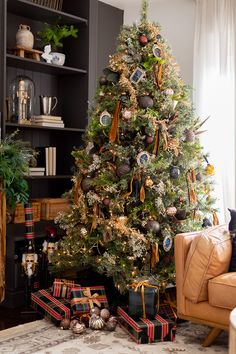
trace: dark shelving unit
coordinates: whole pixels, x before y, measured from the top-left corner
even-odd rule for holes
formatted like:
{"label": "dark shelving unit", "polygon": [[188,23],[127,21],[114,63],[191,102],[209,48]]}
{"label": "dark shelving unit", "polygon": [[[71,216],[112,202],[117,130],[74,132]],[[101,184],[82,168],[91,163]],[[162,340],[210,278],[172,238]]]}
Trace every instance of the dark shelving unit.
{"label": "dark shelving unit", "polygon": [[[17,138],[29,142],[33,148],[40,147],[55,146],[57,153],[57,169],[56,176],[27,176],[31,198],[57,198],[70,189],[74,163],[71,153],[74,147],[80,147],[88,122],[88,102],[92,102],[97,84],[97,79],[108,62],[109,54],[114,52],[116,45],[116,39],[123,21],[123,11],[111,6],[95,0],[63,0],[62,10],[59,11],[36,4],[28,0],[0,0],[0,9],[0,103],[1,133],[2,137],[18,130]],[[67,38],[64,42],[63,52],[66,56],[65,66],[60,66],[47,63],[42,59],[39,61],[14,55],[15,36],[20,24],[29,25],[35,37],[37,32],[42,29],[45,23],[72,24],[78,28],[78,38]],[[9,88],[12,82],[19,74],[29,77],[34,83],[35,88],[34,111],[35,116],[40,114],[39,95],[54,96],[58,97],[58,105],[52,113],[56,116],[61,116],[65,124],[65,128],[37,126],[32,124],[19,124],[11,119],[7,112],[6,98],[10,96]],[[7,230],[6,299],[2,306],[13,307],[21,306],[24,300],[20,253],[20,249],[24,243],[24,236],[25,228],[24,224],[8,224]],[[45,235],[45,226],[54,225],[53,221],[41,221],[35,223],[35,240],[40,245]],[[33,48],[39,49],[37,39]]]}

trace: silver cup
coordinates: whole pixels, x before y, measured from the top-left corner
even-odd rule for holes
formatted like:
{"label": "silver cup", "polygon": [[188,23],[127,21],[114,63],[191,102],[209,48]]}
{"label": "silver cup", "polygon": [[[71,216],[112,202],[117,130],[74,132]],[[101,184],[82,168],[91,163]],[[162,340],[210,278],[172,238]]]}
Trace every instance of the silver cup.
{"label": "silver cup", "polygon": [[43,115],[51,115],[51,113],[55,108],[57,105],[58,101],[57,97],[53,96],[46,96],[40,95],[40,113]]}

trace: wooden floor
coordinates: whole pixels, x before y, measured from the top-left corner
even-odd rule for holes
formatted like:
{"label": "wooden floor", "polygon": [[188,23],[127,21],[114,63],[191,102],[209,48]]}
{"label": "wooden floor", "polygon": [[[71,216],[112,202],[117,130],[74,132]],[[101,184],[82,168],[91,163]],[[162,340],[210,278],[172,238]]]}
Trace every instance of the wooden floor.
{"label": "wooden floor", "polygon": [[42,318],[41,316],[33,312],[27,312],[20,308],[16,309],[12,309],[6,308],[0,306],[0,331],[11,327],[17,326],[17,325],[25,323],[34,321]]}

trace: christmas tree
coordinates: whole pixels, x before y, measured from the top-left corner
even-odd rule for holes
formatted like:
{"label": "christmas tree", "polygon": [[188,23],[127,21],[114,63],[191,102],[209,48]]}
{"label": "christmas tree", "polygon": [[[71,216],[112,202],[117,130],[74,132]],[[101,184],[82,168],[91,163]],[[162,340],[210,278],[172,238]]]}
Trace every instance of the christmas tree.
{"label": "christmas tree", "polygon": [[56,269],[61,270],[72,268],[81,269],[92,266],[96,271],[112,277],[116,286],[123,291],[130,280],[138,276],[154,274],[162,288],[175,280],[173,239],[177,233],[195,230],[217,223],[217,217],[213,206],[215,201],[212,197],[214,167],[210,165],[202,149],[199,139],[203,123],[195,115],[190,96],[190,91],[180,77],[178,67],[168,45],[160,33],[160,26],[147,20],[147,1],[143,2],[140,24],[131,26],[124,26],[119,36],[117,52],[110,57],[109,66],[104,71],[104,75],[100,77],[94,105],[89,112],[91,120],[86,132],[84,147],[71,152],[75,159],[75,171],[73,179],[73,188],[70,195],[72,204],[70,213],[60,214],[57,220],[66,233],[58,251],[53,258]]}

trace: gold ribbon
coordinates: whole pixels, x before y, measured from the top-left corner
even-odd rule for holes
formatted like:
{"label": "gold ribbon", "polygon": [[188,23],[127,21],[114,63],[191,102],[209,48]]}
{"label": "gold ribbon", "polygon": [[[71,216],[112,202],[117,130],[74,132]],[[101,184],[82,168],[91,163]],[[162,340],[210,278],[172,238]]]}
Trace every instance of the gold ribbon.
{"label": "gold ribbon", "polygon": [[142,185],[140,191],[140,201],[143,203],[145,200],[145,190],[144,185]]}
{"label": "gold ribbon", "polygon": [[189,201],[190,203],[194,203],[194,205],[197,201],[196,193],[195,193],[192,183],[192,176],[191,172],[187,174],[187,181],[188,187]]}
{"label": "gold ribbon", "polygon": [[212,212],[213,216],[213,225],[219,225],[219,220],[217,216],[216,212],[213,208]]}
{"label": "gold ribbon", "polygon": [[162,64],[158,63],[155,66],[154,73],[155,71],[155,77],[156,83],[159,89],[161,89],[163,76],[163,68]]}
{"label": "gold ribbon", "polygon": [[91,230],[96,229],[97,225],[97,215],[98,207],[96,202],[93,206],[93,218],[92,223]]}
{"label": "gold ribbon", "polygon": [[120,111],[121,101],[118,101],[115,106],[115,108],[113,116],[112,125],[109,134],[109,141],[111,142],[115,142],[117,138],[119,141],[119,119]]}
{"label": "gold ribbon", "polygon": [[152,246],[151,262],[151,268],[154,268],[155,266],[159,261],[159,248],[158,243],[154,243]]}
{"label": "gold ribbon", "polygon": [[85,297],[75,299],[80,303],[83,304],[89,303],[90,308],[93,308],[95,303],[98,307],[101,307],[101,304],[97,298],[99,297],[99,295],[98,293],[94,293],[92,296],[91,293],[90,288],[86,288],[83,292],[85,296]]}
{"label": "gold ribbon", "polygon": [[78,194],[81,189],[81,185],[80,187],[81,183],[81,180],[77,180],[75,184],[74,193],[74,204],[77,205],[78,205],[79,200],[78,195]]}
{"label": "gold ribbon", "polygon": [[155,142],[153,150],[153,154],[156,155],[158,154],[159,142],[160,138],[159,140],[159,129],[157,126],[155,137]]}
{"label": "gold ribbon", "polygon": [[154,285],[149,284],[147,281],[141,281],[137,283],[133,283],[129,285],[129,287],[134,289],[134,292],[137,292],[141,287],[141,296],[142,302],[143,314],[143,318],[146,318],[146,314],[145,299],[145,287],[150,288],[154,288],[158,289],[158,294],[157,309],[157,313],[159,309],[159,287]]}
{"label": "gold ribbon", "polygon": [[126,198],[132,194],[133,186],[133,182],[134,176],[132,175],[130,179],[130,191],[124,194],[124,198]]}

